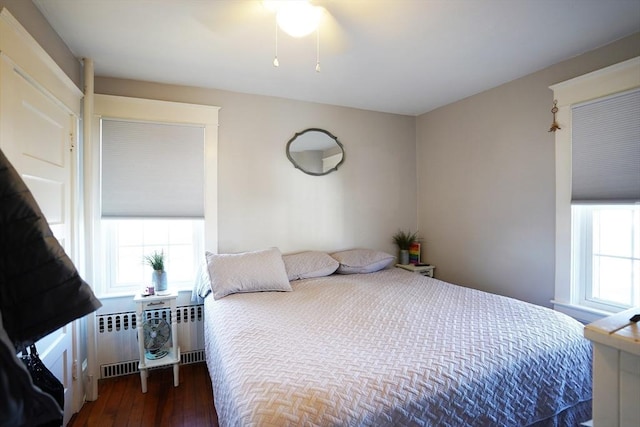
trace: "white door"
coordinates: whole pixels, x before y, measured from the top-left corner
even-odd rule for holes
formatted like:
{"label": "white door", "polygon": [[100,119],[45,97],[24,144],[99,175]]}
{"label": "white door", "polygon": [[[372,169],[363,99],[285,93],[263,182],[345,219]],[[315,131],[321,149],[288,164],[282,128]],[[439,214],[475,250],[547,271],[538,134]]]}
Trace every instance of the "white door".
{"label": "white door", "polygon": [[[7,57],[3,56],[0,67],[0,147],[19,173],[34,196],[46,218],[54,234],[64,248],[68,255],[72,256],[72,196],[73,174],[76,169],[73,163],[74,156],[71,150],[76,137],[77,117],[25,76],[20,73]],[[72,349],[74,324],[72,322],[38,341],[37,347],[42,360],[65,386],[64,426],[72,416],[73,381],[73,353]]]}

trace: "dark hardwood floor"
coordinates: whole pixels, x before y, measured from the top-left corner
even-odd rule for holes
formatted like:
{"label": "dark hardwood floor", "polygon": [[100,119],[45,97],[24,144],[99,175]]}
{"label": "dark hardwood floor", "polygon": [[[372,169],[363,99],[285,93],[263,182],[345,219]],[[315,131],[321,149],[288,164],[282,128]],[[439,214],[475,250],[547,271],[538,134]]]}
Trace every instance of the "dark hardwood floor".
{"label": "dark hardwood floor", "polygon": [[180,383],[178,387],[173,387],[173,372],[171,368],[151,370],[148,380],[148,392],[144,395],[141,390],[140,378],[138,374],[123,376],[99,381],[99,398],[93,402],[86,402],[79,413],[75,414],[67,427],[122,427],[163,426],[174,427],[219,426],[213,400],[211,383],[205,363],[180,365]]}

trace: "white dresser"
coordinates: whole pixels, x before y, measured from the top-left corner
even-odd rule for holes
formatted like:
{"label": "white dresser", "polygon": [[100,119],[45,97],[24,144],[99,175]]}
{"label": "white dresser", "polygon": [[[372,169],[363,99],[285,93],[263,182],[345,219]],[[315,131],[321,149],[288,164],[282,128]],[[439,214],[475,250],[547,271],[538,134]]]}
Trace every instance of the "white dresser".
{"label": "white dresser", "polygon": [[593,342],[593,427],[640,427],[640,324],[630,322],[630,318],[636,314],[640,314],[640,306],[597,321],[586,326],[584,332],[585,337]]}

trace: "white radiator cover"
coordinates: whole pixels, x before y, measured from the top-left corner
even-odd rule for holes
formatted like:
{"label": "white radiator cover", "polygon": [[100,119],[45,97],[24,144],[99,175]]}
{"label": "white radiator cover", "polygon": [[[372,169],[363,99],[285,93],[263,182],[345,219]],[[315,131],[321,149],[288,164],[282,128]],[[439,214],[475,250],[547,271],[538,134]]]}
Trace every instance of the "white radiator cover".
{"label": "white radiator cover", "polygon": [[[138,346],[135,312],[126,312],[96,315],[97,354],[98,364],[100,368],[100,379],[129,374],[138,372],[139,353]],[[181,351],[181,363],[186,364],[204,361],[203,305],[177,306],[178,341]],[[161,317],[169,321],[169,309],[146,310],[147,317]]]}

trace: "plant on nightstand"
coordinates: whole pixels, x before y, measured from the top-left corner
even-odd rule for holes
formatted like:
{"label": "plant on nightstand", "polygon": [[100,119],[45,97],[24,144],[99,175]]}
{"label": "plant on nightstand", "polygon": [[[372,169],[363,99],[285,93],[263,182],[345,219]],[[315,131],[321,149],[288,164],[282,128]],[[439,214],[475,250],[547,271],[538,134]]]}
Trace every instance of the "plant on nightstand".
{"label": "plant on nightstand", "polygon": [[151,266],[153,270],[152,277],[152,283],[155,289],[155,293],[159,295],[165,295],[169,293],[167,289],[167,277],[166,272],[164,269],[164,253],[162,250],[159,252],[154,250],[153,254],[144,256],[144,260],[147,265]]}
{"label": "plant on nightstand", "polygon": [[393,236],[393,241],[398,247],[400,254],[399,259],[399,263],[405,265],[409,264],[409,249],[411,245],[417,241],[418,232],[413,233],[400,230],[395,234]]}

